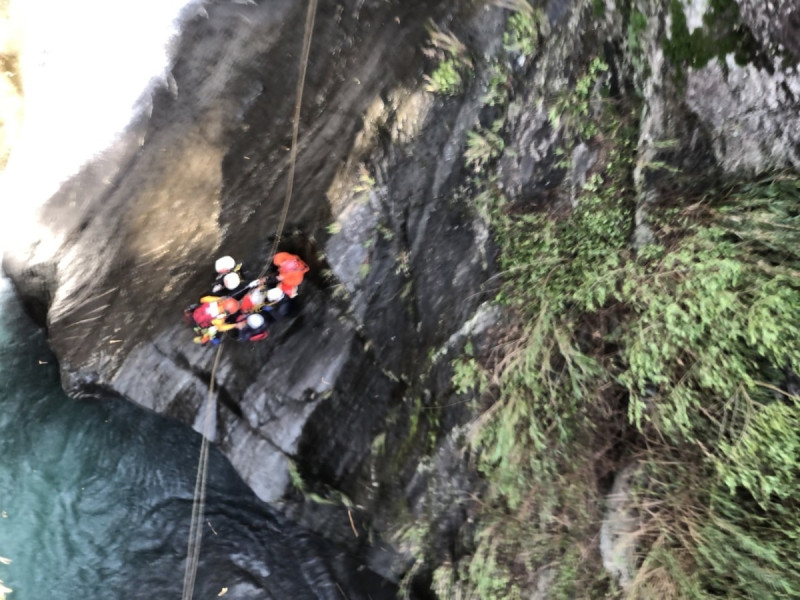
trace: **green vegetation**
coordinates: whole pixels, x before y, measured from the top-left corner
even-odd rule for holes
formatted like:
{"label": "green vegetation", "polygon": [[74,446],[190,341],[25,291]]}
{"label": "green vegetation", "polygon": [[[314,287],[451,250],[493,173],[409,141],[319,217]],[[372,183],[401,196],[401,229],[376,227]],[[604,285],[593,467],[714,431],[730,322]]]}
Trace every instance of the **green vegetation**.
{"label": "green vegetation", "polygon": [[640,89],[643,81],[647,79],[650,75],[651,71],[641,40],[644,33],[647,29],[648,23],[647,17],[643,13],[636,9],[631,9],[629,14],[628,23],[626,31],[627,54],[629,55],[634,72],[635,85]]}
{"label": "green vegetation", "polygon": [[[641,491],[642,506],[662,506],[647,522],[658,546],[642,546],[646,573],[672,574],[668,585],[650,589],[651,594],[674,588],[676,598],[711,598],[720,589],[739,591],[726,597],[800,597],[797,501],[800,485],[800,400],[783,389],[784,367],[800,366],[800,277],[800,181],[775,178],[721,192],[697,214],[683,210],[665,220],[662,243],[634,255],[626,247],[633,215],[623,179],[615,181],[614,170],[624,165],[607,164],[604,185],[584,195],[578,208],[564,220],[544,213],[499,218],[505,266],[511,276],[504,297],[526,323],[524,338],[502,374],[501,396],[474,442],[481,452],[479,466],[491,482],[489,500],[495,504],[487,527],[504,529],[486,546],[479,535],[475,558],[484,564],[522,552],[537,535],[546,535],[549,552],[535,562],[556,561],[567,588],[564,597],[600,597],[611,588],[586,588],[588,575],[563,577],[561,571],[586,565],[552,555],[554,546],[564,552],[587,537],[599,517],[585,503],[596,492],[586,482],[594,451],[621,426],[614,413],[626,397],[628,417],[648,439],[649,486]],[[547,535],[562,511],[569,515],[554,533]],[[503,597],[504,592],[483,589],[479,598]],[[514,586],[511,568],[504,590]],[[511,548],[498,548],[496,539],[503,539]]]}
{"label": "green vegetation", "polygon": [[358,182],[353,189],[354,193],[364,195],[363,201],[368,201],[368,192],[374,189],[376,183],[374,178],[367,167],[363,163],[358,166]]}
{"label": "green vegetation", "polygon": [[605,0],[592,0],[592,8],[593,14],[595,18],[599,19],[604,17],[606,13],[606,7]]}
{"label": "green vegetation", "polygon": [[[631,416],[643,430],[661,436],[663,447],[655,446],[648,457],[652,480],[641,492],[644,504],[659,498],[662,506],[658,514],[650,515],[650,527],[660,541],[658,551],[647,556],[641,577],[643,582],[668,569],[674,597],[713,598],[723,589],[727,597],[800,598],[800,576],[793,566],[800,557],[800,520],[797,516],[800,467],[800,399],[786,388],[787,372],[800,368],[798,316],[800,308],[800,179],[777,175],[709,193],[700,203],[665,214],[664,235],[670,237],[677,226],[683,234],[649,260],[640,259],[629,267],[630,291],[622,298],[634,308],[637,319],[625,334],[626,369],[618,375],[629,391]],[[670,464],[666,459],[669,447],[681,449]]]}
{"label": "green vegetation", "polygon": [[459,94],[463,91],[464,85],[464,69],[462,63],[451,57],[442,60],[432,74],[426,77],[428,84],[427,91],[450,96]]}
{"label": "green vegetation", "polygon": [[504,141],[500,134],[504,121],[498,118],[492,125],[490,129],[479,129],[468,132],[467,147],[465,154],[466,164],[471,167],[476,171],[480,171],[483,166],[496,159],[500,156],[504,148]]}
{"label": "green vegetation", "polygon": [[489,107],[500,106],[504,106],[507,101],[510,78],[508,70],[502,63],[492,62],[489,68],[489,80],[487,92],[481,99],[482,104]]}
{"label": "green vegetation", "polygon": [[456,359],[453,363],[453,373],[452,382],[457,393],[464,394],[472,391],[476,391],[482,394],[488,387],[488,379],[485,372],[474,357],[472,345],[469,341],[463,351],[464,356]]}
{"label": "green vegetation", "polygon": [[527,59],[533,56],[539,45],[540,37],[540,25],[546,21],[543,17],[541,11],[533,8],[527,0],[496,0],[496,4],[512,11],[508,19],[503,37],[503,48],[507,54],[521,56]]}
{"label": "green vegetation", "polygon": [[548,113],[548,117],[553,128],[563,127],[565,140],[589,139],[599,133],[598,120],[592,116],[592,102],[597,99],[596,91],[604,73],[608,70],[608,66],[603,59],[596,57],[591,61],[586,73],[577,80],[573,89],[568,93],[564,93],[554,101]]}
{"label": "green vegetation", "polygon": [[[606,441],[602,434],[613,435],[620,425],[611,419],[622,389],[614,380],[613,365],[597,318],[588,318],[603,302],[606,277],[623,266],[633,225],[634,193],[631,174],[635,157],[637,126],[631,108],[608,100],[599,79],[608,67],[599,59],[592,60],[576,84],[572,103],[560,98],[550,117],[567,135],[566,145],[601,134],[616,136],[606,149],[604,167],[589,177],[578,207],[568,215],[510,210],[510,200],[505,198],[490,175],[476,184],[480,191],[475,200],[491,217],[507,282],[499,298],[517,313],[523,335],[501,364],[499,397],[482,419],[472,442],[478,453],[478,467],[490,481],[472,556],[457,567],[456,582],[464,598],[522,598],[526,577],[546,565],[551,581],[552,598],[601,598],[615,588],[604,573],[591,541],[602,517],[594,483],[594,455]],[[462,363],[455,362],[454,383],[465,392]],[[602,117],[591,119],[590,103],[601,99]]]}
{"label": "green vegetation", "polygon": [[670,13],[671,21],[670,38],[664,42],[665,55],[678,67],[679,74],[687,67],[701,68],[714,58],[718,59],[724,68],[726,56],[732,53],[737,64],[744,65],[751,61],[757,50],[758,45],[750,31],[742,21],[737,3],[733,0],[710,0],[709,9],[703,17],[703,27],[689,31],[684,7],[681,0],[670,0]]}
{"label": "green vegetation", "polygon": [[469,55],[467,48],[453,33],[443,29],[433,22],[429,26],[429,46],[424,52],[429,57],[437,61],[437,65],[432,73],[424,76],[427,91],[448,96],[460,95],[464,90],[467,82],[473,74],[473,62]]}
{"label": "green vegetation", "polygon": [[[556,104],[567,147],[579,138],[602,144],[602,163],[593,168],[575,210],[521,209],[495,185],[491,167],[499,152],[483,150],[475,160],[475,143],[469,143],[465,158],[477,169],[474,198],[479,211],[490,215],[507,281],[499,297],[518,317],[522,336],[494,373],[480,376],[478,362],[469,355],[454,362],[454,389],[464,394],[490,378],[500,381],[496,402],[481,418],[472,441],[479,469],[489,482],[471,555],[457,564],[441,566],[434,578],[453,598],[522,598],[531,574],[548,567],[552,598],[617,598],[621,593],[603,570],[594,542],[602,517],[597,474],[618,468],[604,454],[626,431],[638,441],[628,448],[628,460],[640,460],[645,472],[636,494],[643,523],[638,545],[641,568],[628,597],[689,598],[800,598],[798,493],[800,489],[800,400],[786,388],[787,372],[800,370],[800,179],[777,174],[677,200],[657,215],[657,242],[634,252],[630,247],[636,202],[633,180],[638,132],[636,103],[609,99],[601,84],[605,63],[595,58],[576,84],[573,100]],[[602,114],[593,115],[589,104],[600,101]]]}
{"label": "green vegetation", "polygon": [[[455,34],[440,27],[433,22],[428,25],[429,35],[429,45],[423,52],[437,63],[430,75],[424,75],[427,91],[447,96],[454,96],[463,93],[468,82],[475,74],[475,64],[465,44],[458,39]],[[528,0],[495,0],[494,4],[510,11],[503,39],[503,50],[511,57],[527,59],[533,56],[538,48],[541,37],[541,29],[546,20],[539,9],[534,9]],[[486,105],[493,106],[504,99],[507,93],[508,76],[505,68],[495,63],[489,93],[484,100]]]}
{"label": "green vegetation", "polygon": [[[465,554],[440,562],[431,575],[433,590],[442,598],[490,600],[527,597],[539,578],[546,581],[549,599],[654,598],[665,599],[800,598],[800,397],[800,176],[774,173],[674,198],[650,215],[656,241],[642,248],[632,249],[637,193],[634,185],[641,99],[621,82],[622,97],[609,97],[607,63],[599,56],[588,60],[569,91],[551,101],[548,116],[562,141],[562,157],[580,141],[589,144],[599,155],[574,206],[564,198],[542,201],[507,197],[494,167],[507,150],[506,118],[517,56],[533,57],[539,42],[535,17],[529,22],[527,3],[514,1],[503,42],[504,58],[477,65],[489,82],[483,101],[491,118],[468,134],[463,156],[470,180],[460,192],[491,225],[505,281],[497,299],[509,309],[517,337],[489,370],[469,346],[452,363],[454,392],[493,403],[475,422],[470,438],[476,466],[486,482]],[[671,40],[665,41],[665,52],[678,68],[697,67],[733,52],[739,61],[753,58],[751,39],[732,0],[712,0],[702,29],[689,33],[680,0],[671,1]],[[635,540],[637,576],[624,592],[603,568],[597,542],[610,476],[632,462],[640,466],[633,489],[634,508],[641,522]],[[650,69],[641,55],[641,37],[648,25],[645,15],[626,4],[627,53],[633,58],[627,77],[640,84]],[[667,164],[654,163],[649,167],[679,174]],[[594,1],[594,14],[605,13],[605,2]],[[436,561],[420,542],[421,553]]]}
{"label": "green vegetation", "polygon": [[[775,178],[705,198],[695,207],[703,216],[672,214],[663,226],[674,229],[679,223],[684,237],[673,244],[647,252],[657,259],[646,257],[627,265],[619,299],[633,309],[640,324],[637,329],[626,332],[624,342],[627,370],[619,377],[629,390],[631,419],[640,425],[644,417],[655,422],[660,430],[671,437],[692,440],[706,434],[705,423],[697,418],[697,410],[709,411],[709,418],[756,404],[767,404],[784,366],[800,364],[800,329],[796,320],[800,289],[797,277],[800,267],[797,251],[800,233],[797,227],[797,212],[800,201],[796,180]],[[658,410],[647,412],[647,405],[656,405]]]}

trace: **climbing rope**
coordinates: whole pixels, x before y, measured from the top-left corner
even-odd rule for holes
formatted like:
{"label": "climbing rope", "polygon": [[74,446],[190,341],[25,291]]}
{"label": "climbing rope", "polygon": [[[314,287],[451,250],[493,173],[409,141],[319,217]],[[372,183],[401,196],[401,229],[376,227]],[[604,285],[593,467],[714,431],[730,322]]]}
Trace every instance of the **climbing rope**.
{"label": "climbing rope", "polygon": [[[222,343],[219,343],[211,373],[208,395],[206,403],[201,446],[194,492],[186,563],[181,600],[191,600],[193,596],[199,559],[205,509],[210,431],[211,415],[216,415],[216,405],[214,393],[214,385],[216,373],[222,350]],[[300,63],[300,68],[293,121],[293,132],[290,153],[288,178],[285,198],[270,257],[258,278],[264,277],[277,250],[285,224],[292,196],[297,149],[300,114],[311,41],[317,6],[317,0],[310,0],[305,23],[304,40]]]}
{"label": "climbing rope", "polygon": [[214,385],[216,373],[222,350],[222,341],[218,346],[212,368],[203,424],[201,446],[194,492],[187,555],[187,560],[183,585],[182,600],[191,600],[193,596],[202,535],[202,522],[204,517],[208,466],[209,440],[212,434],[210,427],[212,422],[211,415],[216,413],[216,405],[214,393]]}
{"label": "climbing rope", "polygon": [[[299,126],[301,107],[311,43],[311,41],[317,6],[317,0],[309,0],[304,33],[304,43],[300,63],[300,69],[296,92],[296,100],[293,121],[292,141],[290,151],[289,168],[285,198],[280,219],[270,257],[275,256],[285,224],[292,196],[297,152],[297,147]],[[269,260],[258,277],[264,277],[270,265]]]}

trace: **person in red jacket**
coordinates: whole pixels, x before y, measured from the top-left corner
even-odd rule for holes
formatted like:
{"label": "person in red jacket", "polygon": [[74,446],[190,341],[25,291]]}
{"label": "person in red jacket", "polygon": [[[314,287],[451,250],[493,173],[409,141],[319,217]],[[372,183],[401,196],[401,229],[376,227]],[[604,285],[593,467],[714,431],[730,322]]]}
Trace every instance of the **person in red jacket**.
{"label": "person in red jacket", "polygon": [[208,296],[201,299],[201,303],[193,306],[187,309],[195,326],[202,328],[214,326],[221,327],[235,315],[240,311],[240,305],[238,301],[232,298],[228,297],[221,298],[212,296]]}
{"label": "person in red jacket", "polygon": [[193,324],[196,335],[192,341],[202,345],[219,343],[221,334],[235,327],[235,320],[240,311],[240,305],[238,301],[229,297],[221,298],[212,296],[208,296],[201,299],[201,303],[188,308],[185,313],[187,319]]}

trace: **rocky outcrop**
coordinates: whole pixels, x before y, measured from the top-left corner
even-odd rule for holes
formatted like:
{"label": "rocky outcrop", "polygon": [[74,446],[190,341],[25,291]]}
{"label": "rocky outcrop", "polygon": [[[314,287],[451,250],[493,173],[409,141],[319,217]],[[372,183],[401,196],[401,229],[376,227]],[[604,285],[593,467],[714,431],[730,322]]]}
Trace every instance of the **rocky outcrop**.
{"label": "rocky outcrop", "polygon": [[741,13],[741,36],[754,36],[759,41],[748,60],[728,55],[689,72],[686,93],[687,104],[711,133],[714,156],[727,172],[761,172],[769,169],[800,168],[800,129],[795,124],[800,105],[800,6],[790,2],[752,2],[742,0],[738,3]]}
{"label": "rocky outcrop", "polygon": [[779,56],[785,53],[790,54],[794,61],[800,61],[800,6],[792,0],[780,0],[765,2],[761,2],[757,0],[737,0],[743,20],[769,54],[773,56]]}
{"label": "rocky outcrop", "polygon": [[[760,67],[753,64],[741,66],[730,60],[723,65],[715,61],[688,76],[687,103],[703,124],[711,131],[713,152],[722,167],[729,172],[757,172],[779,168],[796,168],[800,166],[800,129],[794,125],[800,106],[800,76],[795,67],[785,68],[778,64]],[[715,101],[712,106],[706,99],[713,95]]]}
{"label": "rocky outcrop", "polygon": [[[792,11],[786,2],[777,10],[778,4],[742,1],[712,5],[700,2],[687,4],[683,15],[673,14],[674,4],[645,1],[635,2],[634,7],[644,18],[628,37],[628,59],[637,72],[644,100],[636,178],[640,201],[637,215],[636,246],[650,241],[647,212],[665,197],[688,191],[700,181],[709,182],[725,174],[745,175],[775,169],[798,168],[800,141],[796,120],[800,105],[800,83],[797,58],[777,46],[798,27],[789,19],[778,23],[777,14],[788,16]],[[686,21],[686,30],[674,24]],[[729,46],[730,52],[720,51]]]}
{"label": "rocky outcrop", "polygon": [[600,549],[605,569],[616,578],[623,590],[627,590],[631,584],[637,569],[635,549],[638,537],[642,534],[642,520],[634,507],[632,491],[637,479],[643,479],[641,465],[634,463],[627,466],[616,474],[611,490],[606,498],[606,511],[600,531]]}

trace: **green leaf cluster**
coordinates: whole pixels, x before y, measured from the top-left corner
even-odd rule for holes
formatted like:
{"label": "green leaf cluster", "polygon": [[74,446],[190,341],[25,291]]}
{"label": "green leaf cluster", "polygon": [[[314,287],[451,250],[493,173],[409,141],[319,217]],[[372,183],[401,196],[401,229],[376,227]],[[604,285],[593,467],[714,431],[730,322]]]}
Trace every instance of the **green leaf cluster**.
{"label": "green leaf cluster", "polygon": [[[499,298],[519,315],[522,333],[518,345],[508,353],[497,401],[481,420],[472,441],[478,452],[478,466],[489,482],[483,521],[471,562],[457,570],[463,597],[508,598],[525,588],[519,574],[536,572],[543,564],[551,570],[553,598],[603,597],[613,586],[595,559],[587,560],[579,546],[593,535],[591,531],[600,518],[599,504],[593,501],[591,470],[592,441],[597,435],[598,414],[604,412],[603,386],[618,387],[605,359],[575,335],[581,314],[604,303],[606,274],[622,269],[634,218],[632,179],[636,129],[635,123],[624,123],[611,102],[602,124],[621,134],[606,153],[607,163],[589,178],[577,206],[568,214],[514,210],[489,175],[475,200],[482,213],[490,214],[496,238],[502,249],[499,259],[507,280]],[[587,79],[580,88],[587,102],[597,87]],[[595,60],[591,65],[592,81],[603,64]]]}
{"label": "green leaf cluster", "polygon": [[703,26],[689,32],[685,6],[681,0],[669,0],[670,20],[670,37],[664,41],[665,56],[679,68],[701,68],[713,59],[718,59],[725,69],[725,57],[732,54],[737,64],[744,65],[751,61],[757,52],[758,44],[749,28],[742,21],[738,4],[733,0],[711,0],[707,11],[703,17]]}
{"label": "green leaf cluster", "polygon": [[565,131],[565,139],[577,138],[587,140],[598,134],[604,125],[592,114],[592,102],[598,99],[597,91],[605,92],[603,85],[604,74],[608,71],[608,65],[601,57],[595,57],[590,63],[585,74],[578,78],[572,90],[561,95],[553,103],[548,112],[549,121],[554,128],[563,127]]}
{"label": "green leaf cluster", "polygon": [[448,57],[439,62],[432,74],[425,76],[427,91],[448,96],[453,96],[461,94],[464,90],[465,72],[464,64],[459,59],[452,57]]}
{"label": "green leaf cluster", "polygon": [[540,36],[538,26],[538,20],[542,16],[532,10],[521,10],[514,13],[509,17],[506,29],[503,36],[503,46],[505,51],[510,54],[515,54],[523,56],[527,58],[532,56],[538,48]]}
{"label": "green leaf cluster", "polygon": [[500,156],[505,146],[504,141],[500,134],[504,121],[503,119],[497,119],[489,129],[477,128],[479,129],[469,131],[467,135],[467,148],[464,155],[466,164],[471,167],[476,171],[480,171],[483,167]]}
{"label": "green leaf cluster", "polygon": [[[475,209],[490,218],[505,282],[498,297],[518,318],[519,339],[491,379],[499,382],[496,403],[478,420],[471,440],[488,487],[471,556],[436,571],[437,584],[453,598],[506,598],[519,596],[544,564],[552,571],[554,598],[613,598],[618,591],[601,567],[595,549],[574,550],[597,534],[602,509],[593,479],[598,456],[608,448],[608,437],[637,433],[647,448],[648,479],[639,496],[643,521],[637,589],[653,598],[800,598],[797,570],[800,532],[796,498],[800,497],[800,405],[786,386],[787,373],[800,373],[800,177],[776,174],[681,199],[653,216],[657,242],[635,250],[629,246],[635,224],[636,194],[633,178],[637,155],[639,107],[604,97],[605,61],[594,58],[569,94],[557,99],[549,112],[552,125],[561,126],[565,147],[583,139],[603,148],[574,206],[556,202],[554,208],[505,197],[491,169],[505,149],[503,117],[468,134],[465,163],[472,168]],[[453,386],[457,393],[485,393],[488,378],[477,358],[470,351],[453,362]],[[507,103],[508,72],[495,66],[486,99],[502,113]],[[637,12],[631,19],[632,36],[647,24]]]}
{"label": "green leaf cluster", "polygon": [[455,96],[463,93],[467,82],[473,74],[473,63],[466,46],[451,32],[446,30],[431,22],[428,27],[429,33],[429,43],[425,53],[432,58],[436,59],[437,63],[432,73],[424,76],[427,91],[447,96]]}

